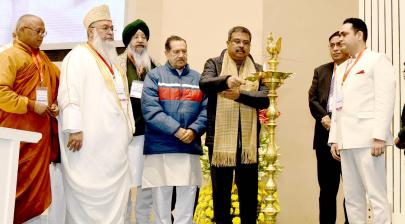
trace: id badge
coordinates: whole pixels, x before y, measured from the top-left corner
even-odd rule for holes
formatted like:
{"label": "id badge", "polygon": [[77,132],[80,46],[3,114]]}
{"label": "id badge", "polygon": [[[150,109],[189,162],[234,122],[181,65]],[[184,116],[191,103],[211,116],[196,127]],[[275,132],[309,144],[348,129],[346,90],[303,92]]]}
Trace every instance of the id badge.
{"label": "id badge", "polygon": [[134,80],[132,83],[131,87],[130,96],[131,97],[138,98],[140,99],[142,94],[143,84],[143,82],[142,81]]}
{"label": "id badge", "polygon": [[125,109],[127,104],[126,100],[126,96],[124,87],[121,85],[117,85],[116,88],[117,94],[119,98],[122,108],[124,108]]}
{"label": "id badge", "polygon": [[36,101],[42,103],[46,105],[48,105],[48,94],[47,87],[37,87],[36,90]]}
{"label": "id badge", "polygon": [[336,98],[336,110],[342,110],[343,106],[343,100],[344,102],[343,98],[344,100],[343,94],[342,92],[338,92]]}

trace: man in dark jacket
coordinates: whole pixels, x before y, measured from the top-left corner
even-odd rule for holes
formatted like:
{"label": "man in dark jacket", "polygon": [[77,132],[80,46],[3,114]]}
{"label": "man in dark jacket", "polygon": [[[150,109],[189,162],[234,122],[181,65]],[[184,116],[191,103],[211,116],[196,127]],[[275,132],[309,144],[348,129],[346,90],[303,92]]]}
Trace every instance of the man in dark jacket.
{"label": "man in dark jacket", "polygon": [[[339,188],[341,173],[341,168],[340,161],[335,160],[330,153],[330,148],[328,144],[328,139],[331,120],[332,102],[331,97],[333,92],[334,82],[334,71],[338,65],[348,59],[348,55],[341,52],[341,46],[338,30],[329,37],[329,49],[333,62],[328,63],[320,66],[315,69],[312,84],[309,90],[309,106],[312,115],[316,120],[313,144],[317,158],[317,165],[318,181],[320,189],[319,202],[319,218],[320,224],[331,224],[336,222],[336,198]],[[345,210],[345,212],[346,221],[347,219]]]}
{"label": "man in dark jacket", "polygon": [[[399,132],[398,135],[395,140],[395,144],[398,148],[403,149],[405,149],[405,106],[404,104],[401,116],[401,127]],[[404,63],[403,77],[405,80],[405,61]],[[404,153],[405,155],[405,152]]]}
{"label": "man in dark jacket", "polygon": [[164,65],[156,68],[147,73],[142,93],[141,103],[143,115],[145,120],[145,140],[144,151],[145,157],[142,181],[142,188],[152,188],[153,210],[156,223],[171,223],[171,203],[173,186],[176,186],[176,200],[174,216],[174,223],[192,223],[194,203],[197,190],[197,186],[201,185],[202,177],[199,157],[202,153],[200,136],[205,132],[207,119],[206,110],[207,99],[200,89],[198,84],[200,77],[199,73],[189,68],[187,61],[187,43],[182,37],[172,36],[166,40],[165,52],[168,62]]}
{"label": "man in dark jacket", "polygon": [[268,89],[258,81],[253,82],[245,81],[245,78],[262,69],[260,65],[256,64],[250,54],[251,32],[245,27],[238,26],[233,28],[228,32],[227,49],[223,50],[219,57],[209,59],[206,63],[200,82],[200,88],[208,97],[207,113],[208,119],[207,133],[205,143],[209,150],[209,155],[211,166],[211,174],[213,190],[214,212],[214,217],[217,224],[231,224],[230,208],[231,204],[231,192],[234,172],[239,195],[241,223],[256,223],[257,211],[258,171],[258,160],[259,134],[260,126],[257,109],[263,109],[269,107]]}
{"label": "man in dark jacket", "polygon": [[[129,164],[132,176],[132,187],[137,187],[135,213],[136,211],[136,223],[149,223],[150,214],[152,205],[152,194],[150,189],[143,189],[140,187],[143,167],[143,155],[144,135],[145,125],[141,110],[141,97],[143,82],[147,72],[156,67],[156,63],[154,63],[148,52],[148,42],[150,34],[149,29],[145,22],[139,19],[137,19],[125,27],[122,34],[123,43],[127,49],[124,53],[120,55],[120,66],[126,71],[130,93],[132,108],[136,129],[128,150]],[[130,195],[128,202],[128,208],[126,216],[126,223],[130,223],[130,216],[132,209],[132,201]]]}

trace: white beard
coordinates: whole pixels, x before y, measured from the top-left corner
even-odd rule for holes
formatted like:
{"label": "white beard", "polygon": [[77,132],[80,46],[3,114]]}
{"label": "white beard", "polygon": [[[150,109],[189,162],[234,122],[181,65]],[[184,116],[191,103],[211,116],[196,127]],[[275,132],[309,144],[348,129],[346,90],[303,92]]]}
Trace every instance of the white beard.
{"label": "white beard", "polygon": [[119,64],[118,55],[113,41],[108,41],[110,40],[105,41],[101,39],[97,32],[94,32],[94,38],[92,44],[94,48],[98,51],[106,61],[114,65],[118,66]]}
{"label": "white beard", "polygon": [[144,48],[141,53],[137,53],[130,45],[129,49],[135,61],[135,66],[144,68],[146,72],[149,72],[151,69],[151,60],[149,55],[147,51],[147,47]]}

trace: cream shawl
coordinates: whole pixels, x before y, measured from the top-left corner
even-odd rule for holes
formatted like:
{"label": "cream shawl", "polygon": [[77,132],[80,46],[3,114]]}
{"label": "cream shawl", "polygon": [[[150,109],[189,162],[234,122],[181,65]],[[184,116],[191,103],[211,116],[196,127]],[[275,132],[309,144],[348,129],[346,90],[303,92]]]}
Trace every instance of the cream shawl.
{"label": "cream shawl", "polygon": [[[256,109],[226,98],[220,94],[219,92],[217,102],[215,128],[214,145],[212,161],[212,165],[222,167],[236,166],[236,158],[238,135],[239,116],[241,121],[242,148],[241,163],[246,164],[257,163],[257,114]],[[234,60],[230,58],[228,52],[226,52],[223,59],[222,70],[220,76],[225,75],[239,76],[240,78],[244,79],[256,71],[253,61],[248,56],[247,58],[238,71],[237,66]],[[257,91],[259,86],[259,81],[246,81],[246,84],[239,86],[240,90],[251,91]]]}

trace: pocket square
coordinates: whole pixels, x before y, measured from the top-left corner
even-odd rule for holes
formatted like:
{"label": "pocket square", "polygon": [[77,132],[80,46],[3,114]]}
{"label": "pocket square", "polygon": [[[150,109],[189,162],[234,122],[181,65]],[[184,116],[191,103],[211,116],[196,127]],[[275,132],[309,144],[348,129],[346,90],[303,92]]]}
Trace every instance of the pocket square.
{"label": "pocket square", "polygon": [[365,74],[365,71],[364,70],[360,70],[360,71],[355,74]]}

